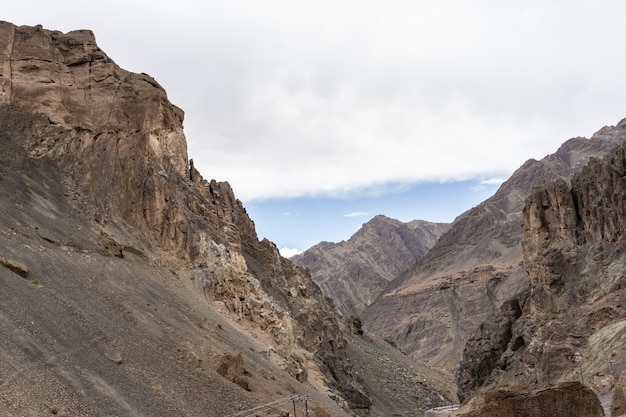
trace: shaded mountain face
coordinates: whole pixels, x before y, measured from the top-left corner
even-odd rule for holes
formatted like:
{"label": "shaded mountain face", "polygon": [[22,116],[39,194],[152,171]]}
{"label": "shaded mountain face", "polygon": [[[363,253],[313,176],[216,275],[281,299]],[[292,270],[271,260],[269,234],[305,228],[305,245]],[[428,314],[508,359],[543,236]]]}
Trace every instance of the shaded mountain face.
{"label": "shaded mountain face", "polygon": [[[530,277],[530,288],[520,315],[512,320],[508,339],[504,336],[500,345],[504,348],[494,359],[490,359],[495,349],[474,349],[480,343],[488,347],[491,333],[486,331],[482,338],[476,333],[473,344],[468,344],[461,367],[465,374],[461,381],[466,394],[473,394],[502,385],[523,384],[545,389],[574,380],[582,382],[599,398],[610,415],[623,415],[626,408],[624,384],[626,364],[626,303],[626,144],[621,144],[602,159],[592,159],[571,181],[557,180],[533,191],[526,201],[523,217],[523,238],[524,265]],[[494,362],[484,373],[490,378],[472,379],[472,364]],[[485,322],[483,329],[495,327],[493,322]],[[626,119],[616,129],[626,129]]]}
{"label": "shaded mountain face", "polygon": [[323,242],[290,259],[310,270],[313,280],[318,284],[325,295],[333,299],[339,312],[345,316],[358,316],[399,273],[425,255],[438,239],[448,228],[448,224],[427,222],[418,220],[406,223],[380,215],[366,223],[348,240],[337,243]]}
{"label": "shaded mountain face", "polygon": [[364,326],[413,357],[441,367],[452,372],[461,360],[464,347],[478,325],[498,313],[506,300],[522,296],[528,289],[530,283],[522,262],[522,212],[525,199],[535,187],[559,178],[567,181],[593,157],[601,157],[626,138],[626,130],[619,126],[602,128],[591,139],[577,138],[568,140],[555,153],[540,160],[529,160],[512,175],[491,198],[459,216],[426,255],[391,282],[384,292],[366,308],[362,316]]}
{"label": "shaded mountain face", "polygon": [[0,295],[0,333],[0,408],[2,415],[39,415],[47,413],[73,415],[221,415],[297,394],[310,395],[323,412],[342,416],[349,407],[369,408],[371,398],[354,376],[347,348],[333,305],[325,298],[304,269],[281,257],[271,241],[258,241],[253,224],[228,184],[204,180],[188,161],[182,125],[183,112],[168,101],[164,90],[148,75],[131,73],[118,67],[97,45],[91,31],[58,32],[0,22],[0,190]]}

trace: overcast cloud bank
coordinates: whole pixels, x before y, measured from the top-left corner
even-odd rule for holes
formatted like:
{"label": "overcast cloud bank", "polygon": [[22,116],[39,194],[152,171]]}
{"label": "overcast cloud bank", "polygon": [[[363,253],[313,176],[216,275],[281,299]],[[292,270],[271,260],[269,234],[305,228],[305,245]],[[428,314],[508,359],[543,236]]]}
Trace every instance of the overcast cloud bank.
{"label": "overcast cloud bank", "polygon": [[493,1],[329,1],[193,1],[163,2],[113,1],[96,12],[77,1],[44,2],[27,0],[4,6],[4,18],[18,24],[41,24],[53,30],[93,29],[102,48],[123,67],[152,75],[166,88],[172,101],[186,111],[185,125],[190,155],[204,176],[230,182],[241,200],[310,195],[341,195],[392,182],[447,181],[506,176],[530,157],[541,158],[571,136],[590,135],[603,125],[616,122],[623,116],[624,56],[621,52],[626,3],[618,1],[497,2]]}
{"label": "overcast cloud bank", "polygon": [[204,177],[229,182],[252,215],[261,237],[268,237],[284,248],[305,248],[321,240],[347,239],[369,216],[355,213],[383,214],[405,220],[449,221],[496,190],[498,184],[529,158],[543,158],[572,136],[591,136],[597,129],[625,117],[623,93],[626,89],[623,17],[626,13],[626,2],[615,0],[531,1],[395,0],[383,1],[217,0],[141,1],[115,0],[93,7],[75,0],[24,0],[3,5],[3,19],[22,25],[38,25],[65,32],[76,29],[93,29],[100,47],[124,69],[151,74],[165,88],[171,101],[186,111],[185,127],[190,157]]}

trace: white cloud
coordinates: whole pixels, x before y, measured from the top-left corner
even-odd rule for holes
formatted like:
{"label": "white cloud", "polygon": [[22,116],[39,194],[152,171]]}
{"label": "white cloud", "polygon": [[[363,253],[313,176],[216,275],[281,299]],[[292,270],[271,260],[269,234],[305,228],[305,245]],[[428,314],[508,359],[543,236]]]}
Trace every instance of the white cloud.
{"label": "white cloud", "polygon": [[369,214],[369,213],[361,211],[356,211],[358,212],[352,212],[344,215],[344,217],[348,217],[352,218],[353,217],[357,217],[368,216]]}
{"label": "white cloud", "polygon": [[491,179],[483,180],[479,183],[482,185],[500,185],[506,181],[506,179],[504,178],[489,178]]}
{"label": "white cloud", "polygon": [[[604,124],[613,123],[622,117],[620,90],[625,86],[619,69],[622,58],[610,51],[619,49],[618,36],[606,23],[591,30],[599,6],[591,8],[588,14],[580,12],[586,3],[553,5],[476,2],[470,6],[461,1],[448,5],[396,2],[352,5],[354,13],[344,13],[343,7],[321,2],[318,8],[303,10],[287,6],[291,20],[262,21],[252,24],[276,35],[249,41],[261,50],[272,51],[272,59],[253,61],[254,74],[240,78],[235,93],[242,96],[230,110],[238,119],[219,121],[221,129],[191,138],[192,151],[207,149],[206,174],[230,180],[241,199],[255,199],[267,194],[286,196],[339,193],[343,190],[365,187],[373,183],[458,180],[495,175],[508,175],[530,157],[542,157],[571,136],[588,135]],[[212,147],[224,133],[231,144],[217,150]],[[594,64],[608,59],[613,67]],[[244,44],[242,58],[251,59]]]}
{"label": "white cloud", "polygon": [[186,111],[185,127],[191,156],[204,177],[229,181],[240,199],[247,202],[262,198],[343,193],[377,184],[460,180],[508,175],[527,159],[544,157],[569,137],[591,134],[599,128],[622,119],[626,78],[622,76],[626,55],[614,52],[622,49],[622,17],[626,12],[626,3],[616,0],[576,0],[568,2],[506,2],[453,0],[446,2],[390,0],[386,2],[277,0],[270,3],[246,0],[228,2],[180,0],[175,8],[165,2],[141,3],[116,0],[96,14],[76,1],[41,2],[25,0],[3,7],[3,18],[18,24],[41,24],[51,29],[91,28],[107,54],[126,69],[151,74],[165,87],[171,100]]}
{"label": "white cloud", "polygon": [[470,190],[478,192],[479,191],[487,190],[488,186],[498,186],[502,184],[502,183],[506,181],[506,179],[498,178],[490,178],[486,180],[481,180],[478,185],[470,187]]}
{"label": "white cloud", "polygon": [[286,258],[290,258],[291,257],[302,253],[302,251],[297,249],[284,247],[282,248],[280,248],[279,251],[282,256]]}

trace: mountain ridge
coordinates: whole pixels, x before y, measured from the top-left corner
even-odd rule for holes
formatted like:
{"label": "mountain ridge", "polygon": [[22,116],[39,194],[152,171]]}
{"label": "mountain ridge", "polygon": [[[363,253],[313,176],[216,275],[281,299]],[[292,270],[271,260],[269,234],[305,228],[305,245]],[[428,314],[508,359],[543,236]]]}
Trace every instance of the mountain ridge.
{"label": "mountain ridge", "polygon": [[[569,416],[622,415],[624,410],[624,369],[626,361],[623,351],[625,337],[624,330],[624,247],[626,228],[624,205],[626,198],[626,145],[622,142],[603,158],[594,158],[568,181],[557,179],[533,190],[525,201],[522,242],[524,253],[524,264],[530,278],[529,291],[518,300],[511,300],[522,307],[508,322],[496,318],[485,321],[466,346],[459,374],[459,386],[467,406],[458,416],[497,416],[520,415],[511,404],[490,402],[489,398],[495,392],[512,395],[507,387],[524,385],[552,397],[542,411],[547,414],[555,413],[568,396],[571,404],[585,398],[579,409],[570,409]],[[626,120],[622,120],[613,131],[626,130]]]}
{"label": "mountain ridge", "polygon": [[573,138],[567,141],[554,153],[538,161],[530,158],[489,199],[459,216],[426,255],[389,283],[386,289],[365,310],[361,317],[365,327],[413,357],[453,372],[461,358],[465,343],[472,334],[476,325],[499,311],[504,302],[521,294],[529,288],[529,280],[522,264],[522,212],[525,197],[536,187],[557,178],[568,178],[583,167],[590,157],[602,156],[626,138],[626,134],[621,123],[614,127],[604,127],[594,134],[591,139]]}
{"label": "mountain ridge", "polygon": [[424,255],[433,245],[447,227],[446,223],[435,223],[418,220],[403,222],[378,214],[366,223],[346,241],[337,243],[321,242],[299,255],[294,256],[290,259],[311,271],[312,278],[318,284],[325,295],[333,299],[339,312],[345,316],[358,316],[398,273]]}

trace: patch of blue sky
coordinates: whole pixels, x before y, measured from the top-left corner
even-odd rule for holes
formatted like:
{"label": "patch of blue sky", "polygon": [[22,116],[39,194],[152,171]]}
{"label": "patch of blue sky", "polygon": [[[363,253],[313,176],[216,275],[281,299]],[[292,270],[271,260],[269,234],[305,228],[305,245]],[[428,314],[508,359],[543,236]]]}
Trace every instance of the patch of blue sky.
{"label": "patch of blue sky", "polygon": [[260,239],[267,238],[275,243],[280,249],[287,248],[302,251],[322,241],[338,242],[347,239],[369,220],[379,214],[406,222],[413,220],[425,220],[435,222],[451,222],[459,215],[493,195],[503,180],[490,179],[482,181],[477,180],[439,183],[423,183],[366,190],[356,193],[349,192],[342,196],[318,197],[280,198],[248,202],[244,204],[248,213],[255,223],[257,233]]}

